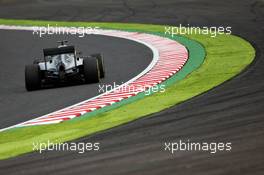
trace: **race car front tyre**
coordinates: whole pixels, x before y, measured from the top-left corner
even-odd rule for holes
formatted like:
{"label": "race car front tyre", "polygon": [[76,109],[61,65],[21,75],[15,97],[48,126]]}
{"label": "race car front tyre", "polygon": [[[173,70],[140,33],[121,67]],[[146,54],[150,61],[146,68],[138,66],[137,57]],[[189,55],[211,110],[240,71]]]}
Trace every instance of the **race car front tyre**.
{"label": "race car front tyre", "polygon": [[85,82],[86,83],[98,83],[100,79],[100,74],[99,67],[97,59],[84,59],[83,62],[83,71]]}
{"label": "race car front tyre", "polygon": [[95,57],[98,61],[99,68],[100,72],[100,78],[104,78],[105,76],[105,71],[103,58],[101,54],[92,54],[91,56]]}
{"label": "race car front tyre", "polygon": [[25,70],[25,84],[26,88],[28,91],[32,91],[35,90],[40,89],[41,85],[40,69],[39,66],[40,65],[34,64],[30,65],[26,65]]}

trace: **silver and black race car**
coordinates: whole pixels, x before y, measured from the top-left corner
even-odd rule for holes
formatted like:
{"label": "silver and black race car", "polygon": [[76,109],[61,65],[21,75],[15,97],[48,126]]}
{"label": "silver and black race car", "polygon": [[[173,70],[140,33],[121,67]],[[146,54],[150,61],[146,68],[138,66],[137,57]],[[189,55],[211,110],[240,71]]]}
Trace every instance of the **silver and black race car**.
{"label": "silver and black race car", "polygon": [[44,57],[43,59],[37,59],[30,65],[26,65],[25,70],[25,85],[27,90],[30,91],[39,89],[48,85],[54,85],[58,84],[76,82],[91,83],[95,83],[99,82],[100,78],[104,78],[105,74],[102,55],[100,54],[95,54],[87,56],[80,56],[80,53],[76,54],[75,47],[66,45],[67,41],[63,40],[64,41],[57,41],[61,44],[56,48],[51,48],[43,49]]}

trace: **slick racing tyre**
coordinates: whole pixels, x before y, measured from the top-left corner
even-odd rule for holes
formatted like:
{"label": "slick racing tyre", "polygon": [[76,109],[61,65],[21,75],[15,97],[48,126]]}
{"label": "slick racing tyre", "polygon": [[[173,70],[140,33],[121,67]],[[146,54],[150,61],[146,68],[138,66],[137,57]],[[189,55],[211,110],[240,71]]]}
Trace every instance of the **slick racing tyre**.
{"label": "slick racing tyre", "polygon": [[100,75],[98,62],[97,59],[94,59],[90,58],[92,59],[84,59],[83,62],[83,71],[85,82],[86,83],[98,83],[100,79]]}
{"label": "slick racing tyre", "polygon": [[39,66],[40,65],[34,64],[30,65],[27,65],[25,68],[25,85],[27,90],[30,91],[40,89],[41,85],[40,69]]}
{"label": "slick racing tyre", "polygon": [[92,54],[91,56],[95,57],[98,61],[99,68],[100,74],[100,78],[104,78],[105,76],[105,71],[103,58],[101,54]]}

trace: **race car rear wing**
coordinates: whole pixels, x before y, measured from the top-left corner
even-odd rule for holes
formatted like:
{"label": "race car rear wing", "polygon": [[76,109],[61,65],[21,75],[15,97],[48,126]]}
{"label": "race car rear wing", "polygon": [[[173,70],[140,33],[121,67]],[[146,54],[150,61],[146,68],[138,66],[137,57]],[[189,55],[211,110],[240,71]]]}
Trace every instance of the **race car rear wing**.
{"label": "race car rear wing", "polygon": [[57,55],[67,53],[74,53],[75,55],[75,50],[74,46],[64,46],[66,47],[52,48],[43,49],[44,57],[53,55]]}

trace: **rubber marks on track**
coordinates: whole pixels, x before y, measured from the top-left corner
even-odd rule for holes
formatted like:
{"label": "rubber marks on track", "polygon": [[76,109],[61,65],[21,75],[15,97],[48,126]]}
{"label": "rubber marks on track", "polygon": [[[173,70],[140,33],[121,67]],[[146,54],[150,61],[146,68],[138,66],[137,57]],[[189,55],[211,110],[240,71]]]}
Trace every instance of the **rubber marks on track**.
{"label": "rubber marks on track", "polygon": [[[143,91],[147,89],[141,87],[146,87],[150,88],[161,83],[172,76],[180,70],[188,60],[188,51],[184,46],[177,42],[173,40],[155,35],[143,33],[133,32],[129,32],[109,30],[103,30],[99,33],[102,35],[117,37],[123,38],[131,40],[144,44],[150,48],[153,53],[153,60],[149,66],[142,72],[137,76],[127,82],[118,88],[95,97],[79,103],[75,105],[53,112],[44,116],[21,123],[12,127],[20,127],[36,125],[51,124],[59,123],[68,120],[78,117],[93,111],[119,102],[130,97],[134,96]],[[122,86],[127,86],[121,90]],[[134,90],[132,92],[128,91],[132,89]]]}

